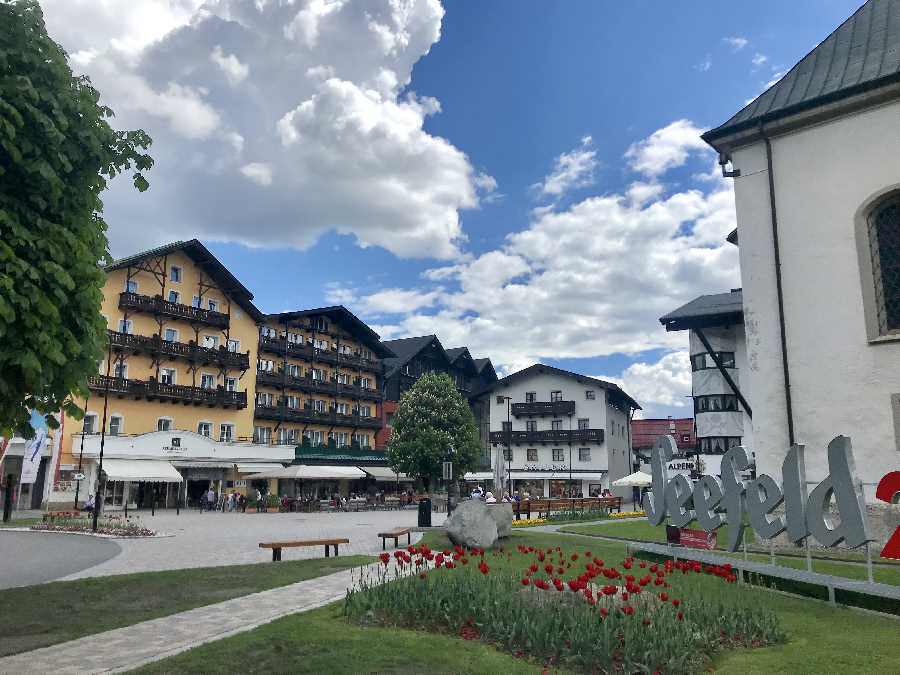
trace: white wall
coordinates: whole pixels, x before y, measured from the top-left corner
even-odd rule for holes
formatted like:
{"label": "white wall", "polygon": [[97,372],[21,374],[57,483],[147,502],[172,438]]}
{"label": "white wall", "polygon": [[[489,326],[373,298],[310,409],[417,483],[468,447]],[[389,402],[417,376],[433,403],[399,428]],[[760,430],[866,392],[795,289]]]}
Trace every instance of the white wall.
{"label": "white wall", "polygon": [[[820,481],[826,474],[825,448],[829,440],[840,433],[852,437],[858,473],[864,482],[875,483],[886,472],[897,469],[899,455],[893,426],[890,395],[900,391],[900,342],[869,344],[866,328],[855,228],[860,209],[878,195],[900,186],[900,102],[894,103],[778,137],[772,141],[789,362],[796,441],[806,445],[808,481]],[[733,165],[742,172],[735,185],[749,373],[749,399],[754,412],[753,431],[759,470],[777,475],[788,447],[765,146],[761,141],[733,153]],[[865,490],[870,500],[874,488]]]}

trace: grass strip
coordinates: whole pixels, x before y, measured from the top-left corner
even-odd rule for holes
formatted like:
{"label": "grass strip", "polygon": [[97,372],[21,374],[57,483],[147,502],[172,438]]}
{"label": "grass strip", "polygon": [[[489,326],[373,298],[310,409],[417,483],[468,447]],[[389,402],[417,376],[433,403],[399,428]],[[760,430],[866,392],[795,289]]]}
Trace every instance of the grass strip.
{"label": "grass strip", "polygon": [[368,556],[345,556],[341,557],[141,573],[100,577],[0,590],[0,616],[8,617],[0,634],[0,656],[27,651],[177,613],[367,564],[373,560]]}

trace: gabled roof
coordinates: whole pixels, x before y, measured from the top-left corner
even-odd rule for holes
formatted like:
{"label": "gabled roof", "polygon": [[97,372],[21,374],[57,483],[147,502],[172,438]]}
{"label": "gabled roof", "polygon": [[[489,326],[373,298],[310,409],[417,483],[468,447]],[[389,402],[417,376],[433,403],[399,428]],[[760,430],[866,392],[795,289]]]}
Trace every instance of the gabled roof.
{"label": "gabled roof", "polygon": [[483,390],[484,392],[493,391],[503,386],[508,385],[517,380],[537,375],[548,373],[572,378],[580,383],[591,384],[606,390],[610,393],[609,399],[616,404],[615,399],[619,399],[629,407],[635,409],[642,409],[640,405],[617,385],[613,383],[558,368],[544,364],[538,363],[506,376]]}
{"label": "gabled roof", "polygon": [[661,324],[669,331],[677,331],[694,328],[700,328],[738,324],[743,323],[742,289],[734,289],[730,292],[711,295],[704,295],[697,298],[660,318]]}
{"label": "gabled roof", "polygon": [[446,356],[446,352],[438,339],[435,335],[421,336],[384,341],[383,344],[395,354],[395,357],[385,359],[386,372],[385,377],[389,377],[395,372],[401,368],[420,352],[434,341],[442,353]]}
{"label": "gabled roof", "polygon": [[448,357],[451,363],[456,366],[464,367],[468,370],[470,374],[478,375],[478,370],[472,357],[467,347],[458,347],[445,350]]}
{"label": "gabled roof", "polygon": [[486,366],[490,366],[491,371],[495,371],[491,362],[490,358],[481,358],[473,360],[480,375]]}
{"label": "gabled roof", "polygon": [[722,151],[717,140],[782,118],[900,82],[900,0],[869,0],[777,82],[723,124],[703,134],[702,139]]}
{"label": "gabled roof", "polygon": [[[696,439],[693,418],[663,419],[632,419],[632,449],[648,449],[653,447],[657,437],[672,434],[672,428],[674,424],[674,435],[677,447],[682,450],[696,448]],[[683,440],[683,436],[689,436],[688,442]]]}
{"label": "gabled roof", "polygon": [[394,357],[394,352],[381,341],[378,334],[346,308],[342,305],[334,306],[285,312],[267,315],[266,319],[282,322],[287,322],[303,318],[318,316],[326,316],[332,321],[340,325],[362,342],[378,356],[384,358]]}
{"label": "gabled roof", "polygon": [[262,321],[264,316],[252,303],[253,295],[197,238],[186,241],[177,241],[152,249],[134,254],[114,261],[104,267],[106,272],[126,268],[144,259],[161,256],[180,251],[186,255],[212,278],[224,293],[236,302],[257,322]]}

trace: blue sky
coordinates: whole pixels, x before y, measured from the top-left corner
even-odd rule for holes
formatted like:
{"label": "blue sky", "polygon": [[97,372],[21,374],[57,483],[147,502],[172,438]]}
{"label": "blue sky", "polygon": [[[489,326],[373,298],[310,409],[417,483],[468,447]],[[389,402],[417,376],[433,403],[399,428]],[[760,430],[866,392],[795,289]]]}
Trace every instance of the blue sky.
{"label": "blue sky", "polygon": [[724,121],[798,60],[856,9],[860,2],[843,0],[737,3],[459,1],[418,0],[402,13],[387,3],[311,0],[263,9],[248,0],[138,0],[115,13],[87,0],[45,0],[49,31],[69,50],[75,68],[90,75],[123,126],[141,126],[155,138],[151,191],[140,196],[119,180],[105,199],[113,254],[120,255],[177,238],[200,237],[253,292],[262,311],[278,311],[343,302],[387,337],[436,332],[447,347],[464,344],[508,370],[539,360],[591,375],[614,377],[654,415],[690,415],[686,335],[666,335],[655,318],[698,295],[740,285],[736,253],[722,238],[735,225],[729,184],[714,175],[714,158],[696,139],[701,131]]}

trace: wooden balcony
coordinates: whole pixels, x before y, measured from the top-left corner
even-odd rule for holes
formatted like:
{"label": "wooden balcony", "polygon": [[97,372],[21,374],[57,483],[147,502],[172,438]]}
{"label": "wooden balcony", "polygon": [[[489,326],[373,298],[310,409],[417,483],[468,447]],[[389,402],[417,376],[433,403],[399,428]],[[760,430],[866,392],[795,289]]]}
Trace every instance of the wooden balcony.
{"label": "wooden balcony", "polygon": [[383,395],[378,389],[364,388],[356,384],[342,384],[332,380],[327,381],[319,380],[304,376],[286,375],[282,372],[257,371],[257,384],[281,389],[282,387],[296,391],[320,393],[329,397],[341,396],[349,398],[378,401],[382,400]]}
{"label": "wooden balcony", "polygon": [[366,417],[355,414],[341,414],[332,409],[327,411],[316,411],[310,407],[296,408],[291,408],[284,405],[267,405],[256,403],[254,416],[258,419],[264,419],[334,426],[343,426],[347,427],[380,429],[383,425],[379,417]]}
{"label": "wooden balcony", "polygon": [[199,346],[193,342],[185,343],[163,340],[157,335],[151,336],[135,335],[107,330],[108,337],[114,350],[128,352],[134,354],[160,354],[172,358],[181,358],[200,366],[214,364],[233,369],[244,370],[249,369],[249,352],[241,353],[228,351],[223,345],[216,349]]}
{"label": "wooden balcony", "polygon": [[119,309],[148,313],[158,316],[164,316],[197,324],[202,324],[224,329],[229,327],[229,315],[220,312],[167,301],[161,296],[149,296],[126,292],[120,294]]}
{"label": "wooden balcony", "polygon": [[515,431],[490,431],[490,444],[506,445],[507,441],[507,436],[509,433],[509,442],[513,445],[538,444],[555,444],[559,445],[578,444],[602,444],[604,440],[604,429],[575,429],[569,430]]}
{"label": "wooden balcony", "polygon": [[374,358],[369,359],[357,354],[346,354],[340,353],[335,349],[326,350],[316,348],[311,345],[290,342],[284,337],[278,337],[260,336],[259,351],[271,353],[278,355],[303,359],[310,362],[315,361],[378,372],[382,371],[382,363],[380,359]]}
{"label": "wooden balcony", "polygon": [[108,385],[110,394],[120,398],[127,398],[166,401],[188,405],[242,409],[247,406],[246,391],[229,391],[220,386],[214,389],[210,389],[185,385],[174,385],[161,383],[152,379],[147,381],[100,375],[93,375],[88,378],[88,386],[92,391],[105,392]]}
{"label": "wooden balcony", "polygon": [[576,405],[574,401],[554,401],[552,402],[543,402],[515,403],[511,405],[511,414],[516,417],[540,417],[549,416],[554,417],[567,416],[575,414]]}

